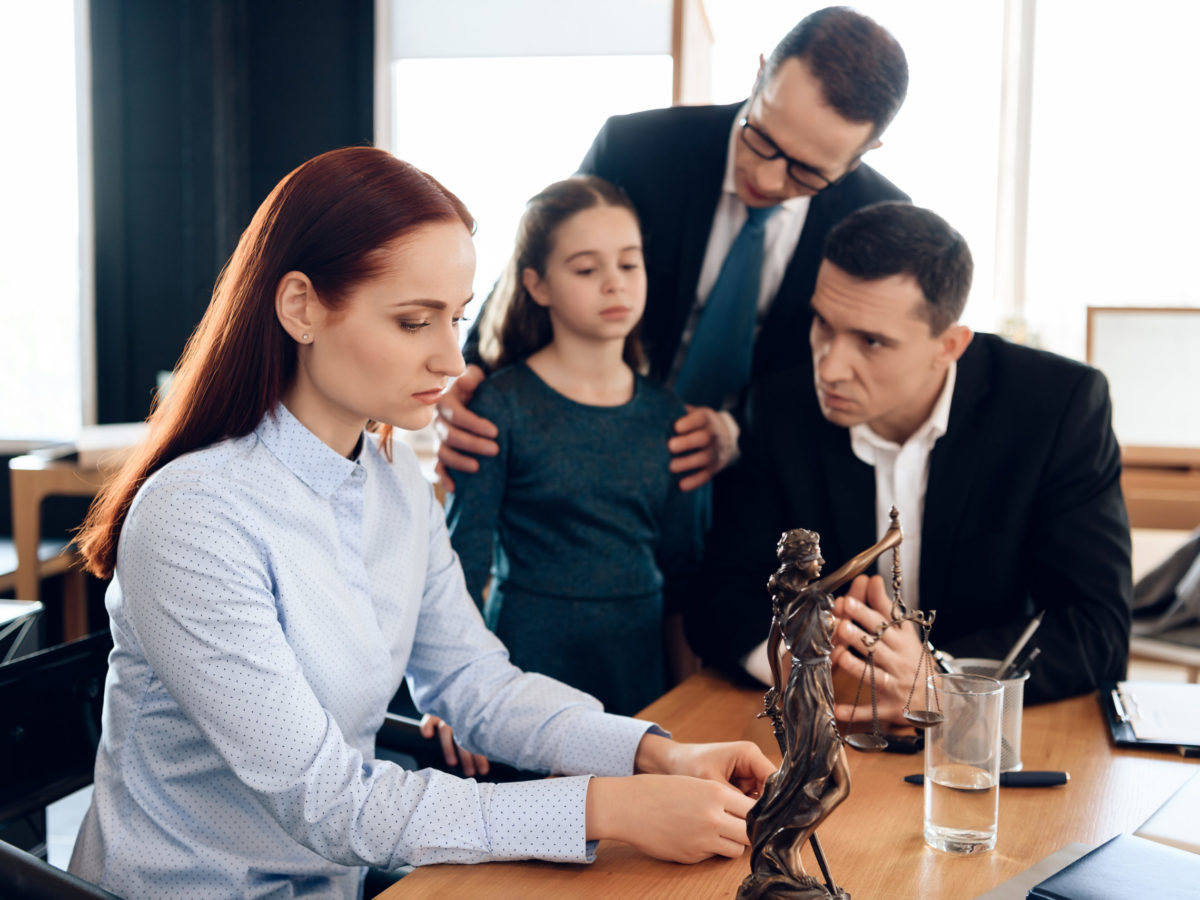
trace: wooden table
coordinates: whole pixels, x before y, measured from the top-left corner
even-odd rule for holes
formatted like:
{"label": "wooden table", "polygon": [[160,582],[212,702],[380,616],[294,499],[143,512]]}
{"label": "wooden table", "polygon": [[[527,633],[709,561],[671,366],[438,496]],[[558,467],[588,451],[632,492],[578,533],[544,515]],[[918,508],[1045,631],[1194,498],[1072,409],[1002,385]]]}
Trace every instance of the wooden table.
{"label": "wooden table", "polygon": [[1200,522],[1200,448],[1135,447],[1122,447],[1122,490],[1131,523],[1135,527],[1193,530]]}
{"label": "wooden table", "polygon": [[63,640],[75,640],[88,634],[86,590],[77,554],[69,546],[59,556],[48,560],[39,559],[39,545],[41,541],[41,505],[49,496],[95,496],[109,471],[82,466],[71,460],[45,460],[35,456],[16,456],[9,461],[12,497],[13,535],[17,558],[16,597],[23,600],[39,600],[41,579],[50,575],[73,571],[64,588],[63,605]]}
{"label": "wooden table", "polygon": [[[1137,827],[1197,770],[1198,763],[1167,753],[1112,748],[1096,696],[1085,696],[1024,711],[1022,759],[1027,769],[1068,770],[1072,781],[1062,788],[1001,789],[997,850],[976,857],[955,857],[927,848],[921,837],[923,790],[902,781],[903,775],[922,771],[922,756],[848,751],[852,780],[851,795],[821,827],[819,834],[835,879],[857,899],[898,898],[961,900],[978,896],[1070,842],[1094,844]],[[533,862],[421,867],[381,895],[386,898],[555,898],[732,898],[749,869],[748,853],[738,860],[714,859],[690,866],[655,861],[621,843],[602,841],[593,865],[570,865]],[[779,756],[766,721],[754,719],[761,706],[760,692],[733,687],[721,677],[704,670],[649,706],[640,716],[661,723],[680,741],[753,740],[777,761]],[[805,863],[811,873],[818,871],[806,847]]]}

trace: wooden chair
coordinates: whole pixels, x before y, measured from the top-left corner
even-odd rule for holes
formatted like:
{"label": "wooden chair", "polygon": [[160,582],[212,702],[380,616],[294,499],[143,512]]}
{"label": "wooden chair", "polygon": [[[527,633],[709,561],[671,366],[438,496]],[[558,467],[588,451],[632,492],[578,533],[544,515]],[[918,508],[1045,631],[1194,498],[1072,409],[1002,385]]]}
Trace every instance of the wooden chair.
{"label": "wooden chair", "polygon": [[[15,571],[10,574],[17,599],[39,601],[41,579],[59,574],[64,575],[63,602],[63,638],[69,642],[88,634],[86,584],[73,544],[66,541],[43,541],[41,531],[41,510],[43,501],[50,496],[94,496],[104,479],[100,470],[83,468],[68,460],[47,460],[28,455],[13,458],[9,463],[12,499],[13,545],[15,553]],[[0,590],[4,589],[3,575],[0,575]]]}
{"label": "wooden chair", "polygon": [[[0,594],[15,593],[18,585],[18,568],[16,544],[14,539],[0,538]],[[49,540],[37,542],[37,555],[39,562],[39,569],[42,573],[41,577],[46,577],[66,570],[62,568],[62,564],[57,558],[64,554],[70,556],[70,542],[66,540]]]}

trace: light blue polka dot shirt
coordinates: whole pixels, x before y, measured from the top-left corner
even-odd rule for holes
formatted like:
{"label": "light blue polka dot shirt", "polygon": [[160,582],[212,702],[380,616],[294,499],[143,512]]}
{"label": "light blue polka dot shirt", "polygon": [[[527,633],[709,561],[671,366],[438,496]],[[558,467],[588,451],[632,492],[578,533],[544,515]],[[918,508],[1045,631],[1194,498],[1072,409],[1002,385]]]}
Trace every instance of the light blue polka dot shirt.
{"label": "light blue polka dot shirt", "polygon": [[[357,461],[341,457],[279,405],[252,433],[180,457],[152,476],[138,493],[121,534],[115,577],[106,598],[115,645],[110,661],[94,795],[71,861],[71,871],[126,898],[358,897],[362,867],[529,858],[590,861],[594,848],[585,841],[586,774],[629,775],[646,723],[605,714],[591,696],[514,667],[469,598],[437,504],[410,451],[398,443],[390,464],[369,436]],[[492,786],[430,770],[413,773],[374,758],[374,739],[390,699],[406,675],[418,706],[451,722],[463,747],[521,767],[581,776]]]}

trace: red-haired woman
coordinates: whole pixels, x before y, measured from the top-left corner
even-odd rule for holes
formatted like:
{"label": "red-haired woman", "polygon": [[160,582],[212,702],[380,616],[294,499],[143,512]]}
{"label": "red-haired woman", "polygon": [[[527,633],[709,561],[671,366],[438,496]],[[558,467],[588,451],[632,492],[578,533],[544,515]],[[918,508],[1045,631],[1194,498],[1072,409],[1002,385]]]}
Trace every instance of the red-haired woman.
{"label": "red-haired woman", "polygon": [[[605,714],[590,696],[513,667],[471,602],[446,535],[441,511],[406,447],[390,448],[391,428],[427,425],[441,391],[463,370],[456,331],[473,279],[472,220],[459,200],[423,173],[375,148],[350,148],[317,156],[288,175],[262,204],[219,280],[211,303],[180,361],[171,392],[152,414],[147,440],[96,500],[80,540],[91,572],[113,578],[106,601],[114,637],[94,795],[71,862],[72,871],[125,897],[357,897],[364,867],[536,857],[583,862],[597,837],[624,840],[655,856],[680,860],[739,854],[746,842],[744,817],[771,766],[752,744],[678,745],[648,724]],[[453,724],[464,747],[526,768],[582,776],[491,786],[429,770],[413,773],[374,758],[374,738],[389,700],[405,676],[419,707]]]}

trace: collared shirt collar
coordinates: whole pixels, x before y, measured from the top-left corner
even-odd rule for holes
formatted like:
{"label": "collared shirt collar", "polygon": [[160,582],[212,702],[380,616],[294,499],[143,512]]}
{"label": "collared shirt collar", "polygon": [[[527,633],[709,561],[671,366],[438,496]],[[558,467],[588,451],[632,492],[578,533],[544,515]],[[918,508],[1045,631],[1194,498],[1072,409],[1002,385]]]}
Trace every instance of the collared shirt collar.
{"label": "collared shirt collar", "polygon": [[[905,443],[906,445],[915,441],[924,441],[931,445],[947,431],[957,370],[957,362],[952,362],[947,370],[945,381],[942,389],[929,416]],[[849,427],[852,450],[858,458],[869,465],[874,465],[876,449],[898,449],[901,445],[880,436],[866,422]]]}
{"label": "collared shirt collar", "polygon": [[254,433],[279,461],[319,496],[328,497],[354,473],[362,468],[357,460],[348,459],[332,449],[306,427],[281,402],[265,414]]}
{"label": "collared shirt collar", "polygon": [[[740,201],[737,197],[735,177],[735,163],[736,151],[740,137],[740,120],[747,115],[750,103],[749,98],[735,115],[728,143],[725,173],[722,188],[723,192],[732,195]],[[779,204],[781,211],[793,214],[807,207],[812,198],[807,196],[796,196],[784,201]]]}

